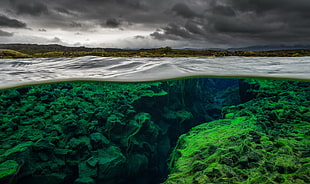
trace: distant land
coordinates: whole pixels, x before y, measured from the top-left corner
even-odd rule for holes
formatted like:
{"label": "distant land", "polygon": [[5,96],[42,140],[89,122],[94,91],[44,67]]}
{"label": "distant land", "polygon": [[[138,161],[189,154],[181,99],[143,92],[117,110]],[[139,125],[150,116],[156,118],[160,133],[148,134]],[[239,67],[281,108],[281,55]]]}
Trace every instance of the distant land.
{"label": "distant land", "polygon": [[27,44],[0,44],[0,59],[19,58],[47,58],[70,57],[92,56],[111,57],[201,57],[206,56],[211,57],[234,56],[259,57],[295,57],[310,56],[310,46],[296,46],[292,47],[284,46],[256,46],[241,48],[230,48],[225,50],[216,48],[199,50],[200,49],[172,49],[171,47],[167,47],[148,49],[129,49],[107,48],[99,48],[77,47],[69,47],[55,44],[49,45]]}
{"label": "distant land", "polygon": [[229,51],[267,51],[284,50],[297,50],[306,49],[310,49],[310,45],[258,45],[254,46],[245,47],[237,48],[232,48],[226,49]]}
{"label": "distant land", "polygon": [[189,50],[215,50],[220,51],[224,50],[231,51],[268,51],[285,50],[295,50],[306,49],[310,49],[310,45],[256,45],[252,46],[243,47],[235,48],[225,48],[227,49],[219,48],[203,48],[205,49],[197,48],[184,48],[182,49]]}

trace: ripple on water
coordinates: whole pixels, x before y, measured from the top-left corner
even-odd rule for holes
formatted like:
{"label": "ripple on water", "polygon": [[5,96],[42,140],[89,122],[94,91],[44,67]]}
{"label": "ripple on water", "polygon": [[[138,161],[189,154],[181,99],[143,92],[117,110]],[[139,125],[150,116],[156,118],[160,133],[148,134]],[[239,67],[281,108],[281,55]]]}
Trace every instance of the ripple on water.
{"label": "ripple on water", "polygon": [[110,81],[121,82],[136,82],[162,80],[177,78],[201,76],[208,77],[227,77],[242,78],[246,77],[257,78],[274,78],[300,80],[310,80],[310,57],[219,57],[159,58],[151,58],[133,57],[129,58],[111,57],[101,57],[87,56],[76,58],[55,58],[25,59],[4,59],[0,60],[0,72],[1,82],[0,89],[4,89],[10,87],[16,87],[22,85],[44,83],[62,81],[85,80]]}

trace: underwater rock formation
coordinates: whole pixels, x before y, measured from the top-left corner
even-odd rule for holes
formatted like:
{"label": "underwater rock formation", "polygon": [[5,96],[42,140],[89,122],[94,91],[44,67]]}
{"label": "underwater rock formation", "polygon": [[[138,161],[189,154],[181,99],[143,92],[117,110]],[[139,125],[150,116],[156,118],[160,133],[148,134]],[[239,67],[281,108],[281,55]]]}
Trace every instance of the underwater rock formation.
{"label": "underwater rock formation", "polygon": [[[146,83],[132,83],[72,82],[24,87],[20,88],[0,91],[0,183],[17,184],[37,184],[45,181],[49,184],[73,183],[78,184],[115,183],[196,183],[275,183],[310,183],[309,152],[310,84],[306,82],[263,80],[243,80],[247,90],[252,96],[241,105],[239,99],[238,80],[228,81],[220,84],[220,79],[202,79],[204,78]],[[167,180],[167,162],[170,152],[172,157],[169,163],[170,174]]]}
{"label": "underwater rock formation", "polygon": [[257,87],[252,88],[253,92],[257,93],[257,97],[243,104],[227,107],[223,109],[223,119],[218,120],[199,125],[180,137],[177,144],[171,156],[169,178],[163,183],[167,184],[182,183],[186,184],[189,183],[260,183],[298,183],[303,184],[310,183],[310,120],[309,116],[310,108],[310,83],[283,81],[261,80],[245,80],[250,84]]}
{"label": "underwater rock formation", "polygon": [[220,117],[221,105],[214,105],[227,99],[231,106],[239,100],[229,100],[216,92],[215,83],[208,79],[189,79],[184,80],[131,84],[91,82],[73,82],[32,86],[0,91],[0,183],[19,184],[35,184],[44,182],[51,184],[73,183],[78,184],[111,183],[159,183],[164,181],[167,171],[166,162],[170,152],[180,134],[203,121],[213,120]]}

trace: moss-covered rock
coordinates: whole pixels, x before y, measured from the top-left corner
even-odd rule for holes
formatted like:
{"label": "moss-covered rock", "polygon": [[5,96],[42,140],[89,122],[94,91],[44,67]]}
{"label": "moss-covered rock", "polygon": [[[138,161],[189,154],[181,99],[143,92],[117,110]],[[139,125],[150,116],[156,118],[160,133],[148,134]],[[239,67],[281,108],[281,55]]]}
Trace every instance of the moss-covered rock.
{"label": "moss-covered rock", "polygon": [[[132,84],[84,82],[73,82],[43,85],[0,91],[0,141],[0,163],[11,159],[23,165],[15,178],[20,183],[37,183],[48,178],[52,184],[67,183],[128,183],[129,179],[133,183],[147,183],[158,182],[164,178],[167,155],[181,133],[187,132],[189,128],[206,121],[211,121],[222,116],[224,119],[193,128],[193,135],[191,132],[181,137],[175,150],[170,165],[174,178],[167,181],[172,182],[179,180],[197,183],[224,183],[236,181],[247,182],[260,180],[258,175],[269,172],[272,182],[289,181],[304,182],[308,180],[309,166],[307,147],[310,133],[308,120],[309,106],[309,93],[305,90],[307,85],[297,87],[288,82],[276,83],[269,92],[267,87],[273,83],[250,83],[256,87],[249,90],[262,90],[253,92],[255,99],[238,106],[238,97],[228,97],[237,94],[236,88],[219,93],[216,87],[217,81],[212,79],[189,79],[182,80]],[[282,162],[276,158],[289,159],[289,163]],[[230,105],[236,105],[223,108],[221,115],[221,108]],[[178,162],[184,158],[186,162]]]}
{"label": "moss-covered rock", "polygon": [[[171,139],[176,139],[180,132],[170,125],[178,124],[185,127],[193,119],[195,114],[199,114],[194,108],[184,108],[184,104],[195,99],[194,96],[186,100],[186,95],[195,93],[200,89],[193,85],[185,92],[183,91],[185,82],[169,81],[162,82],[142,83],[112,83],[90,82],[72,82],[31,86],[0,91],[0,163],[9,160],[14,160],[19,163],[24,163],[18,175],[14,176],[14,180],[23,183],[37,183],[43,180],[50,180],[51,184],[66,183],[98,183],[102,182],[123,183],[128,179],[138,182],[143,181],[155,181],[149,177],[150,173],[158,176],[157,181],[161,179],[166,171],[165,164],[172,143]],[[176,115],[172,121],[163,117],[163,106]],[[208,95],[203,97],[206,101],[214,97]],[[183,83],[182,88],[177,87],[177,83]],[[140,176],[142,171],[144,177]],[[177,88],[172,90],[172,86]],[[179,100],[180,95],[183,99]],[[178,132],[173,134],[169,132]]]}
{"label": "moss-covered rock", "polygon": [[304,83],[284,81],[272,81],[260,80],[259,82],[251,81],[251,85],[258,85],[258,88],[254,88],[257,97],[244,104],[236,106],[226,107],[223,111],[223,119],[206,123],[195,127],[189,132],[181,136],[171,156],[170,167],[171,172],[165,184],[182,183],[261,183],[310,183],[310,162],[309,158],[310,136],[309,131],[310,119],[305,119],[304,113],[307,114],[310,104],[310,87],[309,83]]}
{"label": "moss-covered rock", "polygon": [[12,160],[8,160],[0,164],[0,181],[3,181],[9,177],[13,177],[13,175],[17,172],[19,168],[19,164],[16,161]]}

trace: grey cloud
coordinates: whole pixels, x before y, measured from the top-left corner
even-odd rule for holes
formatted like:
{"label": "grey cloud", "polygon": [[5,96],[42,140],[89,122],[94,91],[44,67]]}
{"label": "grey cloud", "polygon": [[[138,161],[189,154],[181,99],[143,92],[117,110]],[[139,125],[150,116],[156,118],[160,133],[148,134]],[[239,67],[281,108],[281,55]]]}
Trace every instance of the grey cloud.
{"label": "grey cloud", "polygon": [[159,32],[160,31],[156,31],[152,33],[151,32],[150,36],[155,39],[158,40],[167,40],[168,39],[166,34],[165,36],[164,34]]}
{"label": "grey cloud", "polygon": [[157,31],[155,32],[154,32],[150,34],[151,38],[162,41],[169,40],[178,40],[181,38],[178,38],[178,37],[174,35],[170,35],[165,33],[162,33]]}
{"label": "grey cloud", "polygon": [[171,23],[173,24],[171,24],[163,30],[166,32],[164,33],[170,35],[175,35],[182,38],[190,38],[191,36],[190,32],[184,27],[178,25]]}
{"label": "grey cloud", "polygon": [[181,26],[172,23],[167,26],[168,27],[163,28],[163,32],[157,31],[156,31],[149,35],[155,39],[162,40],[176,40],[189,39],[193,36],[185,27]]}
{"label": "grey cloud", "polygon": [[295,1],[289,0],[261,0],[257,1],[245,0],[227,0],[227,4],[241,11],[254,11],[258,13],[262,13],[270,11],[275,11],[285,13],[294,12],[305,13],[309,13],[310,3],[308,0],[293,0]]}
{"label": "grey cloud", "polygon": [[31,17],[26,16],[22,17],[26,20],[31,18],[32,24],[38,24],[38,27],[55,28],[67,29],[70,26],[66,22],[86,22],[89,29],[97,27],[99,23],[104,27],[116,28],[125,25],[131,25],[142,24],[146,27],[155,28],[170,22],[169,21],[173,21],[172,16],[164,13],[164,12],[171,9],[174,3],[169,3],[170,5],[166,7],[167,0],[159,0],[156,1],[148,0],[143,1],[139,0],[61,0],[63,1],[57,0],[52,1],[48,0],[0,0],[0,11],[6,9],[18,16],[29,15],[36,15]]}
{"label": "grey cloud", "polygon": [[28,1],[20,0],[12,0],[11,3],[12,5],[15,9],[16,13],[22,15],[26,14],[34,16],[38,16],[42,14],[46,14],[48,13],[48,9],[46,5],[39,1],[33,0],[26,0]]}
{"label": "grey cloud", "polygon": [[0,36],[5,37],[10,37],[14,35],[13,33],[8,32],[0,30]]}
{"label": "grey cloud", "polygon": [[69,15],[73,15],[73,13],[69,11],[65,8],[61,7],[59,7],[55,8],[56,11],[61,13]]}
{"label": "grey cloud", "polygon": [[213,17],[213,18],[209,20],[209,23],[210,29],[212,25],[213,31],[217,32],[231,34],[229,33],[248,34],[262,34],[268,32],[276,31],[283,27],[283,24],[278,24],[280,23],[274,24],[273,22],[267,23],[253,17],[253,18],[249,19],[245,19],[241,17],[228,17],[230,18],[224,17]]}
{"label": "grey cloud", "polygon": [[117,28],[121,25],[121,24],[120,20],[119,20],[115,18],[110,18],[106,20],[104,24],[100,24],[104,27]]}
{"label": "grey cloud", "polygon": [[[5,17],[0,15],[0,26],[5,27],[25,28],[26,24],[32,27],[36,30],[43,27],[49,30],[56,29],[60,29],[74,33],[88,31],[88,33],[98,29],[98,24],[103,28],[122,28],[125,32],[126,30],[149,31],[150,37],[157,43],[164,40],[182,43],[206,43],[210,44],[215,43],[223,43],[233,45],[237,42],[244,44],[273,44],[285,42],[290,43],[297,42],[310,44],[310,0],[168,0],[72,0],[0,0],[0,12],[6,12],[5,14],[17,19]],[[140,38],[132,36],[135,40]],[[19,19],[25,22],[18,21]]]}
{"label": "grey cloud", "polygon": [[7,17],[3,15],[0,15],[0,27],[4,27],[17,28],[26,28],[26,24],[22,22],[15,19],[12,19]]}
{"label": "grey cloud", "polygon": [[177,3],[179,4],[174,5],[172,9],[172,11],[176,13],[176,14],[185,18],[193,18],[197,16],[198,16],[195,12],[190,9],[186,4],[182,3]]}
{"label": "grey cloud", "polygon": [[82,24],[77,22],[72,22],[70,25],[71,27],[76,28],[82,27]]}
{"label": "grey cloud", "polygon": [[50,40],[50,42],[55,43],[63,43],[63,42],[60,38],[56,37],[54,37],[54,38]]}
{"label": "grey cloud", "polygon": [[216,5],[209,11],[213,11],[211,12],[216,15],[231,16],[236,16],[236,12],[235,11],[232,7],[220,5]]}
{"label": "grey cloud", "polygon": [[[175,27],[168,23],[162,27],[163,32],[156,31],[151,34],[152,38],[160,40],[165,40],[169,39],[174,40],[176,37],[180,40],[186,40],[190,42],[205,40],[206,42],[221,43],[233,44],[237,41],[249,44],[274,44],[286,42],[289,44],[294,42],[309,43],[310,39],[309,33],[310,31],[310,0],[298,0],[294,1],[286,0],[262,0],[258,1],[244,0],[210,0],[208,1],[200,1],[202,6],[204,4],[206,8],[204,12],[192,14],[191,9],[195,9],[189,4],[176,4],[172,9],[175,13],[183,18],[183,20],[177,19],[178,23]],[[187,18],[196,18],[191,21]]]}
{"label": "grey cloud", "polygon": [[138,35],[133,38],[137,39],[145,39],[145,36]]}
{"label": "grey cloud", "polygon": [[193,21],[188,21],[185,25],[184,27],[191,33],[193,34],[202,35],[204,34],[204,30],[203,29],[199,23],[191,22]]}

